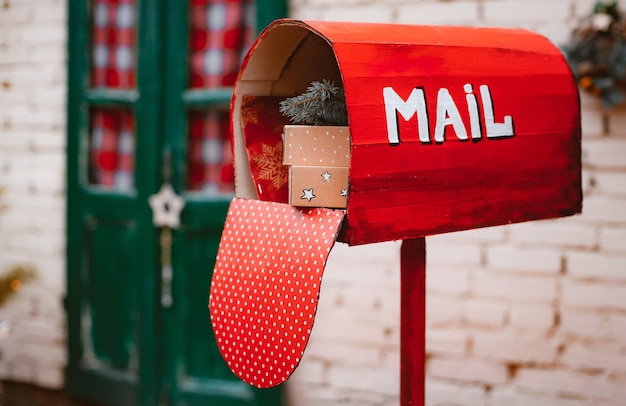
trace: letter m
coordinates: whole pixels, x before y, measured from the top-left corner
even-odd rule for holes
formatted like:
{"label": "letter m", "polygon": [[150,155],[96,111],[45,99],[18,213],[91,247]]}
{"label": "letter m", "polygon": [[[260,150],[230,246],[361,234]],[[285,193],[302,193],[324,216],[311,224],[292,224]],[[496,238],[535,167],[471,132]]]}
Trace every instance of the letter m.
{"label": "letter m", "polygon": [[425,143],[430,142],[425,96],[423,88],[414,88],[406,101],[399,96],[392,87],[385,87],[383,90],[383,95],[385,107],[389,145],[398,145],[400,141],[398,126],[398,112],[406,122],[411,119],[413,115],[417,114],[419,139]]}

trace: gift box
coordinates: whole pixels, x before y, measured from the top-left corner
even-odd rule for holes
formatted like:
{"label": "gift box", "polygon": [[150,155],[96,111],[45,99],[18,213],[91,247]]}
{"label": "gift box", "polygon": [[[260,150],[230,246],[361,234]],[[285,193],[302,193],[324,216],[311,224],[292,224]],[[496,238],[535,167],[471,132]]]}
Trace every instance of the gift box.
{"label": "gift box", "polygon": [[346,207],[348,184],[348,167],[305,166],[291,166],[289,172],[289,202],[292,206],[311,207],[342,208]]}
{"label": "gift box", "polygon": [[285,125],[284,130],[283,164],[289,166],[295,165],[316,166],[348,167],[350,163],[350,139],[349,128],[344,126],[319,126],[297,125]]}
{"label": "gift box", "polygon": [[348,180],[348,171],[350,159],[350,137],[348,127],[340,126],[319,126],[287,125],[284,128],[283,155],[283,165],[289,166],[289,204],[293,206],[312,207],[345,208],[347,200]]}

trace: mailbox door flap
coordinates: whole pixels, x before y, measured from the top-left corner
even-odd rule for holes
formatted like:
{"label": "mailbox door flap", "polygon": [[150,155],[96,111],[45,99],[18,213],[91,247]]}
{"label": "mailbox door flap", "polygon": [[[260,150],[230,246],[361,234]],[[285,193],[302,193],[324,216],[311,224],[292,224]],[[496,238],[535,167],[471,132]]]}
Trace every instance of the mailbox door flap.
{"label": "mailbox door flap", "polygon": [[238,377],[254,386],[264,388],[275,386],[283,382],[289,377],[300,361],[312,329],[319,296],[321,280],[328,255],[333,245],[346,211],[316,208],[300,209],[281,203],[235,198],[230,206],[220,244],[210,290],[209,306],[212,324],[219,350],[231,369]]}

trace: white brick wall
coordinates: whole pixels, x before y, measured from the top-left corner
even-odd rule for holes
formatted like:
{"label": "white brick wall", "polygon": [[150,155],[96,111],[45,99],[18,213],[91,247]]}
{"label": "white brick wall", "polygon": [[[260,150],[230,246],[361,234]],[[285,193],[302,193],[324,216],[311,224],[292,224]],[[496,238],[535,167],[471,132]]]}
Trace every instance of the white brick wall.
{"label": "white brick wall", "polygon": [[12,323],[11,335],[0,343],[0,378],[34,383],[46,387],[60,387],[63,383],[63,368],[66,362],[65,331],[65,317],[61,302],[65,289],[64,248],[65,240],[64,210],[65,110],[65,39],[66,33],[65,2],[58,0],[4,0],[0,7],[0,187],[5,187],[5,192],[0,198],[0,204],[6,205],[6,210],[0,214],[0,272],[4,272],[16,264],[31,264],[39,272],[37,281],[28,283],[14,300],[0,308],[0,320],[8,320]]}
{"label": "white brick wall", "polygon": [[[558,406],[623,404],[626,394],[626,270],[626,113],[625,109],[604,113],[595,99],[582,94],[585,202],[582,215],[572,218],[471,231],[434,237],[428,239],[427,403],[431,405]],[[0,309],[0,318],[13,321],[11,338],[1,343],[0,376],[50,387],[62,386],[62,368],[65,362],[64,317],[61,301],[64,291],[64,185],[65,4],[63,0],[5,0],[0,8],[0,185],[7,187],[3,200],[8,207],[0,217],[0,271],[16,263],[34,263],[40,274],[38,282],[27,285],[17,299]],[[310,344],[288,387],[294,405],[390,406],[399,403],[399,243],[386,243],[352,248],[340,244],[332,251],[323,285],[319,309]],[[578,17],[588,12],[595,0],[345,0],[291,0],[291,15],[296,18],[436,24],[520,26],[542,33],[557,43],[564,42]]]}

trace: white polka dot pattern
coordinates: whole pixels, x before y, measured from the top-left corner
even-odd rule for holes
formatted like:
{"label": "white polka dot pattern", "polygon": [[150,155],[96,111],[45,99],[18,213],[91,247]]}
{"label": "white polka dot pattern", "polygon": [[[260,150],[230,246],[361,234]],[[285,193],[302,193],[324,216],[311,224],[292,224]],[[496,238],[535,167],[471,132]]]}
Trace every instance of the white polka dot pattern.
{"label": "white polka dot pattern", "polygon": [[311,331],[317,306],[321,280],[327,258],[334,243],[345,212],[320,208],[300,209],[285,204],[235,198],[231,204],[221,239],[210,291],[209,305],[212,324],[220,352],[233,372],[244,381],[256,387],[265,388],[275,386],[285,381],[292,373],[301,359]]}
{"label": "white polka dot pattern", "polygon": [[283,165],[295,165],[345,167],[350,166],[350,133],[348,127],[334,126],[316,126],[286,125],[284,128]]}

